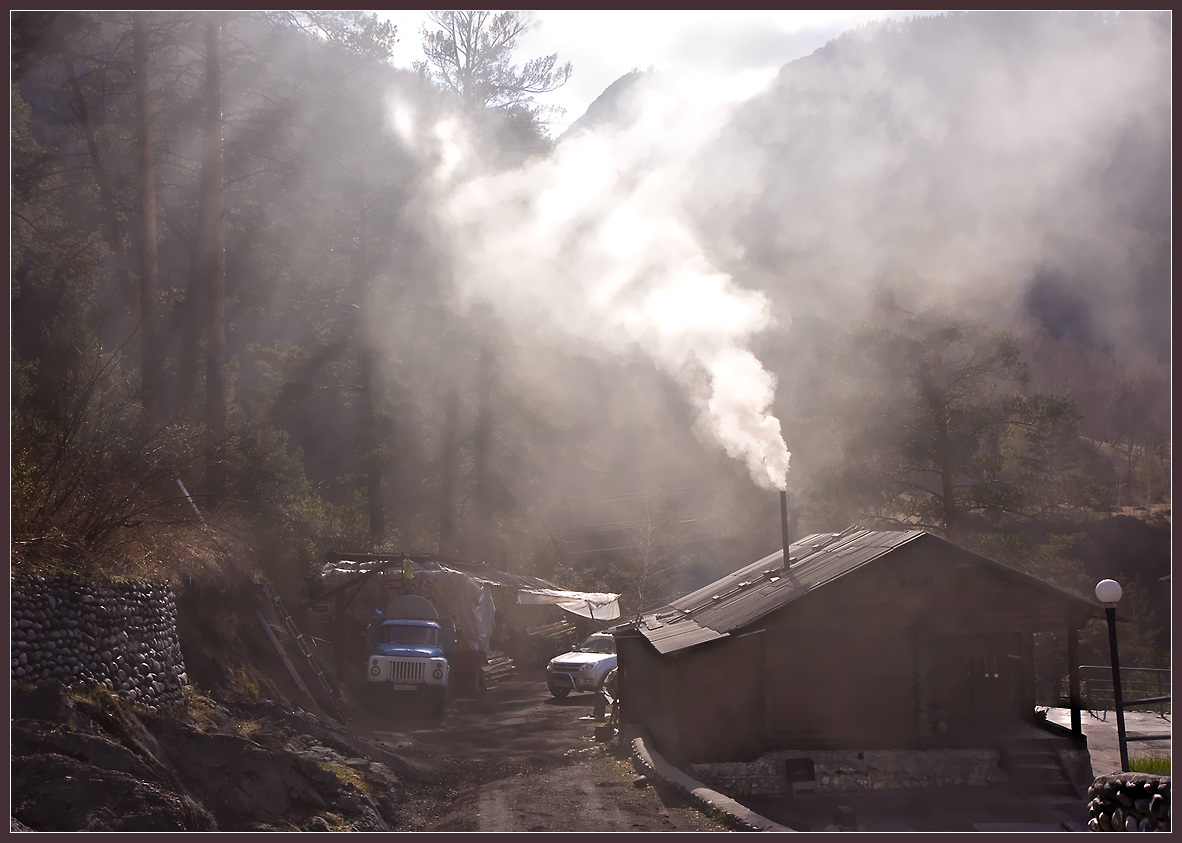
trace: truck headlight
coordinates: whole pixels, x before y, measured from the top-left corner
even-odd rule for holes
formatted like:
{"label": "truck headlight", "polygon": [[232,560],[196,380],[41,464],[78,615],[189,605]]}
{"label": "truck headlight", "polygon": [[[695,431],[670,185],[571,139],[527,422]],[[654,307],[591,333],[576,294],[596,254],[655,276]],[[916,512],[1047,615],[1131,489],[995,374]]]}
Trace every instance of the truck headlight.
{"label": "truck headlight", "polygon": [[434,669],[433,675],[436,680],[441,680],[443,677],[443,670],[441,666],[436,666],[435,671]]}
{"label": "truck headlight", "polygon": [[374,676],[379,676],[381,672],[381,669],[379,665],[375,663],[371,668],[370,673]]}

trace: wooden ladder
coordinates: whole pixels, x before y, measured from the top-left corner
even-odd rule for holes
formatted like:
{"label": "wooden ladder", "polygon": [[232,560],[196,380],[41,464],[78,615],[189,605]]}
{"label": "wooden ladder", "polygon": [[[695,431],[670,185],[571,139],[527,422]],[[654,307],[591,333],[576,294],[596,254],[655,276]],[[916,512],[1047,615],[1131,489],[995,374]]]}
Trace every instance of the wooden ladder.
{"label": "wooden ladder", "polygon": [[264,594],[295,641],[298,649],[304,657],[326,694],[330,710],[334,717],[344,724],[345,720],[342,710],[344,699],[337,684],[329,677],[315,653],[314,644],[310,644],[295,622],[279,595],[269,583],[263,582],[262,587]]}

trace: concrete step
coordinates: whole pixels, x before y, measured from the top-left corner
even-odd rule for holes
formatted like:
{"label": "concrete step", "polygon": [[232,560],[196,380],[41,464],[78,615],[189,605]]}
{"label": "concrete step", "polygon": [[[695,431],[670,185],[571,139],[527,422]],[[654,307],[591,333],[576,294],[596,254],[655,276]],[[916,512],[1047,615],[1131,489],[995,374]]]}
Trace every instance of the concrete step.
{"label": "concrete step", "polygon": [[1027,752],[1003,752],[1002,759],[1003,766],[1050,764],[1056,763],[1056,756],[1052,753],[1033,751]]}
{"label": "concrete step", "polygon": [[1066,781],[1063,771],[1057,764],[1049,763],[1035,764],[1014,765],[1007,768],[1012,780],[1025,783],[1032,782],[1051,782]]}
{"label": "concrete step", "polygon": [[1021,737],[1019,738],[1007,738],[1001,741],[1001,748],[1003,752],[1028,752],[1037,751],[1054,752],[1055,742],[1051,737],[1042,738],[1038,737]]}
{"label": "concrete step", "polygon": [[1049,796],[1053,795],[1058,796],[1077,797],[1076,791],[1073,785],[1065,779],[1061,779],[1057,782],[1051,781],[1043,781],[1016,783],[1021,790],[1026,793],[1036,793]]}

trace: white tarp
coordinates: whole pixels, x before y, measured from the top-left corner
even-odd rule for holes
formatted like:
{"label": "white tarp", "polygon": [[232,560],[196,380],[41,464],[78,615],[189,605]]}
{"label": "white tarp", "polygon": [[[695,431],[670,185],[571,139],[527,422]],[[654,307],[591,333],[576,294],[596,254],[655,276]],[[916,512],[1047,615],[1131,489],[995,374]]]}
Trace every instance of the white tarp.
{"label": "white tarp", "polygon": [[619,594],[609,593],[594,593],[565,591],[549,589],[521,589],[518,593],[518,603],[523,604],[552,604],[576,615],[597,620],[613,620],[620,617]]}
{"label": "white tarp", "polygon": [[[459,640],[465,647],[487,652],[494,629],[495,607],[491,590],[487,585],[468,575],[431,563],[427,565],[412,563],[413,577],[426,584],[418,587],[433,604],[442,617],[449,619],[456,625]],[[394,566],[376,574],[363,585],[367,598],[352,600],[349,607],[352,612],[367,619],[374,608],[385,609],[396,594],[386,590],[383,581],[387,579],[401,581],[404,575],[402,566]],[[338,566],[330,563],[323,567],[322,576],[329,582],[363,573],[371,565],[346,562]]]}
{"label": "white tarp", "polygon": [[434,595],[457,627],[460,639],[470,648],[486,652],[494,629],[495,609],[491,589],[468,576],[445,568],[437,571],[426,570],[416,567],[415,576],[424,578],[431,583]]}
{"label": "white tarp", "polygon": [[[592,593],[525,586],[527,579],[494,571],[484,575],[458,570],[441,563],[412,561],[408,559],[403,563],[410,566],[414,577],[427,582],[426,596],[432,599],[441,615],[451,618],[456,625],[461,641],[470,648],[487,651],[495,623],[495,608],[490,586],[510,587],[517,592],[519,604],[549,604],[580,616],[596,620],[614,620],[620,617],[619,593]],[[372,577],[366,589],[370,598],[352,602],[351,609],[368,617],[373,608],[385,608],[391,595],[384,595],[383,580],[403,579],[403,567],[391,566]],[[377,563],[343,561],[324,565],[321,574],[328,582],[358,575]]]}

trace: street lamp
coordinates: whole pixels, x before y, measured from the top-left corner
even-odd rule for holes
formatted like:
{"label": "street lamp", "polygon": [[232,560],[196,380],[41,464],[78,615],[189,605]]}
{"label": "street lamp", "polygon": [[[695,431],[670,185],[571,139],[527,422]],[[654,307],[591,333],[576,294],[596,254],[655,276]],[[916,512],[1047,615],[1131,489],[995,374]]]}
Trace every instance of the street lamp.
{"label": "street lamp", "polygon": [[1117,721],[1119,746],[1122,772],[1129,771],[1129,765],[1123,709],[1116,629],[1116,606],[1123,593],[1119,583],[1111,579],[1105,579],[1097,583],[1095,590],[1096,597],[1104,605],[1109,634],[1111,668],[1113,673],[1114,703]]}

